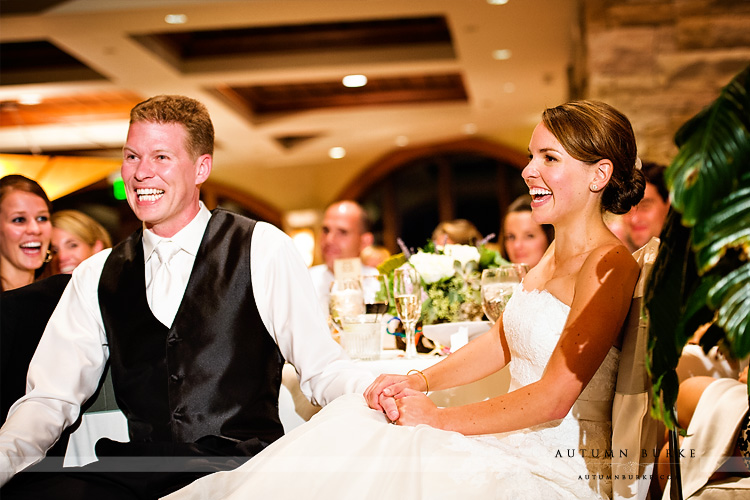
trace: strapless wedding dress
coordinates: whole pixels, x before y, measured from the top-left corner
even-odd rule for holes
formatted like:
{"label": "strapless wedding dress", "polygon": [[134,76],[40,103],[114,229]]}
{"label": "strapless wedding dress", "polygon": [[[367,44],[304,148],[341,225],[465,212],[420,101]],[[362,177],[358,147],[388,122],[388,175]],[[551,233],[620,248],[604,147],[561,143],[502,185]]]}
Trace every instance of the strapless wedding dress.
{"label": "strapless wedding dress", "polygon": [[[335,400],[304,425],[297,428],[236,470],[212,474],[169,496],[169,500],[198,499],[416,499],[599,499],[611,496],[610,466],[611,410],[619,352],[613,348],[565,418],[522,430],[493,435],[467,436],[426,426],[404,427],[388,424],[382,413],[368,408],[361,395],[348,395]],[[503,321],[512,358],[510,364],[511,392],[539,379],[557,342],[570,309],[546,291],[525,291],[520,284],[507,306]]]}

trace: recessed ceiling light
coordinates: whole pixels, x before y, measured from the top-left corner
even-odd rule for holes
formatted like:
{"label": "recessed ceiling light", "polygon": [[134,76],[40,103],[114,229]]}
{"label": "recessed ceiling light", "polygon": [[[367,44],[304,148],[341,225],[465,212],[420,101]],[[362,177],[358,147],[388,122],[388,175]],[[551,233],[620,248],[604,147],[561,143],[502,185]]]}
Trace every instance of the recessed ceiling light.
{"label": "recessed ceiling light", "polygon": [[354,75],[348,75],[343,78],[342,82],[345,87],[351,88],[362,87],[366,85],[368,80],[366,76],[359,74]]}
{"label": "recessed ceiling light", "polygon": [[42,101],[42,96],[39,94],[23,94],[18,98],[18,103],[24,105],[39,105]]}
{"label": "recessed ceiling light", "polygon": [[491,5],[503,5],[507,4],[509,0],[487,0],[487,3]]}
{"label": "recessed ceiling light", "polygon": [[345,149],[342,147],[334,147],[329,150],[329,157],[333,159],[340,159],[345,157],[346,153]]}
{"label": "recessed ceiling light", "polygon": [[165,22],[169,24],[185,24],[187,21],[187,16],[184,14],[169,14],[165,16]]}
{"label": "recessed ceiling light", "polygon": [[492,57],[497,60],[506,60],[510,58],[511,56],[511,51],[508,49],[499,49],[501,50],[496,50],[492,52]]}
{"label": "recessed ceiling light", "polygon": [[473,123],[468,123],[463,126],[463,132],[467,135],[472,135],[476,133],[477,131],[477,125]]}

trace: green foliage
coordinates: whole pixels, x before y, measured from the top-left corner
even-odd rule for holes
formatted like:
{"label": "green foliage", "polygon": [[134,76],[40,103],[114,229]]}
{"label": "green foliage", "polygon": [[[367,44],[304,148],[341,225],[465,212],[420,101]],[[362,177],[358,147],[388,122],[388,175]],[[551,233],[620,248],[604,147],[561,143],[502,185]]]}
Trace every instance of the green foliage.
{"label": "green foliage", "polygon": [[377,266],[377,268],[380,274],[392,275],[393,271],[407,262],[407,257],[402,253],[394,254]]}
{"label": "green foliage", "polygon": [[653,380],[654,402],[653,413],[670,428],[677,428],[674,410],[678,387],[675,370],[683,348],[699,326],[713,322],[700,341],[705,351],[718,344],[733,356],[740,358],[750,354],[750,199],[750,66],[727,85],[716,100],[681,127],[674,138],[680,150],[665,173],[672,200],[672,211],[662,234],[659,253],[646,288],[645,305],[649,315],[649,369]]}
{"label": "green foliage", "polygon": [[[430,324],[458,321],[478,320],[482,318],[484,314],[481,305],[481,273],[483,269],[494,268],[508,263],[498,252],[482,245],[476,248],[479,254],[479,262],[471,261],[462,266],[460,262],[456,261],[454,267],[455,272],[452,276],[444,278],[432,283],[423,283],[424,293],[423,298],[421,323]],[[391,298],[393,295],[393,274],[394,270],[409,262],[403,252],[392,256],[378,266],[378,271],[388,276]],[[437,247],[432,240],[428,240],[421,252],[436,254],[443,254],[442,247]],[[395,303],[391,300],[388,313],[397,317]]]}

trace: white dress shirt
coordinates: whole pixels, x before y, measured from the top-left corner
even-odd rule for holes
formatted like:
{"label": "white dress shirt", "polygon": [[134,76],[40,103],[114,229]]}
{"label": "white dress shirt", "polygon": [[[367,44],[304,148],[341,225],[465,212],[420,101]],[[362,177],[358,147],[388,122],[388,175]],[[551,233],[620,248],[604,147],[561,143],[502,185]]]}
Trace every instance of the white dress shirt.
{"label": "white dress shirt", "polygon": [[[8,419],[0,431],[0,486],[17,472],[39,461],[58,438],[62,430],[77,420],[81,405],[96,389],[109,354],[98,298],[98,285],[104,264],[111,250],[104,250],[78,265],[52,316],[30,364],[27,381],[27,394],[10,409]],[[318,306],[308,270],[292,241],[286,234],[270,224],[258,222],[254,230],[251,247],[251,277],[256,303],[261,319],[287,361],[296,367],[303,393],[316,404],[324,405],[344,393],[362,392],[374,378],[372,374],[355,366],[331,336],[324,315]],[[178,259],[187,285],[196,254],[210,217],[210,212],[201,204],[200,212],[187,226],[171,238],[183,247],[173,259]],[[153,271],[150,261],[159,237],[144,229],[145,283],[150,287]]]}

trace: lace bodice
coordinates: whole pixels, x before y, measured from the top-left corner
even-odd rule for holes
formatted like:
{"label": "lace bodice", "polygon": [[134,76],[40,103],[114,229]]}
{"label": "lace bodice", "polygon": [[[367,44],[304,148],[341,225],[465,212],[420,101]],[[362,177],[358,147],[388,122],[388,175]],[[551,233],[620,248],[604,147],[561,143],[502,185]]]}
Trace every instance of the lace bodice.
{"label": "lace bodice", "polygon": [[[514,390],[539,380],[558,341],[570,310],[568,306],[548,292],[535,290],[529,291],[525,290],[522,285],[518,285],[504,313],[503,324],[511,355],[510,369],[511,379],[510,391]],[[619,357],[619,350],[612,348],[597,372],[579,398],[579,402],[586,401],[607,403],[611,406]],[[604,419],[609,421],[609,414],[604,414]]]}
{"label": "lace bodice", "polygon": [[[570,411],[564,418],[522,430],[495,435],[494,445],[503,449],[512,448],[516,454],[520,453],[539,461],[552,460],[578,469],[585,472],[564,486],[568,491],[575,491],[588,483],[588,487],[605,497],[609,496],[611,488],[610,473],[611,459],[606,455],[611,452],[611,411],[620,351],[613,347]],[[520,283],[516,288],[504,312],[503,325],[511,355],[510,368],[511,380],[509,392],[539,380],[559,339],[571,308],[546,291],[526,291]]]}

